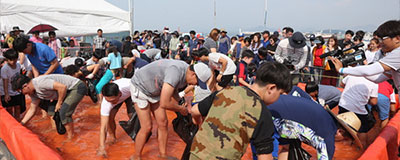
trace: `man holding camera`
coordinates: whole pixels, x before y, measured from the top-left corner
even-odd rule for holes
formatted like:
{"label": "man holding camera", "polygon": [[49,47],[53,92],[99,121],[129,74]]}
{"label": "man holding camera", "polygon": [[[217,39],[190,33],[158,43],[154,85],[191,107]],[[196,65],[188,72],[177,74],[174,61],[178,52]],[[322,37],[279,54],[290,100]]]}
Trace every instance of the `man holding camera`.
{"label": "man holding camera", "polygon": [[299,82],[300,76],[300,70],[304,68],[306,64],[307,60],[307,55],[309,51],[309,49],[307,45],[306,44],[306,40],[304,36],[301,32],[295,32],[292,36],[286,39],[281,40],[279,44],[278,45],[275,55],[274,55],[277,62],[285,64],[291,71],[293,85],[295,85]]}
{"label": "man holding camera", "polygon": [[339,73],[344,74],[356,76],[363,76],[372,81],[376,83],[382,82],[391,78],[393,78],[396,88],[399,88],[400,82],[400,21],[396,20],[390,20],[380,25],[376,31],[378,38],[379,36],[380,46],[382,46],[381,52],[386,53],[386,56],[377,62],[369,65],[363,66],[359,66],[351,68],[343,68],[342,62],[336,58],[329,57],[334,64],[336,69]]}

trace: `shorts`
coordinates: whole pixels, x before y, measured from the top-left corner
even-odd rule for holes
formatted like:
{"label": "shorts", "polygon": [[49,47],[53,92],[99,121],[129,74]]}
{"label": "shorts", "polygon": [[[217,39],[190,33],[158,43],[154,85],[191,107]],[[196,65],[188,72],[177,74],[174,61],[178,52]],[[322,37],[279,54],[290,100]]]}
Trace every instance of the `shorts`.
{"label": "shorts", "polygon": [[25,96],[22,94],[18,94],[20,95],[10,96],[11,100],[7,102],[5,102],[5,95],[2,95],[1,98],[1,102],[3,107],[6,108],[16,106],[20,106],[21,108],[25,107]]}
{"label": "shorts", "polygon": [[142,108],[146,108],[149,104],[150,103],[156,103],[160,101],[160,97],[150,97],[141,92],[137,87],[132,84],[130,84],[130,89],[132,102],[137,104],[139,108],[144,109]]}
{"label": "shorts", "polygon": [[[68,123],[73,122],[72,118],[72,114],[73,114],[76,108],[79,103],[87,93],[87,88],[85,84],[81,81],[79,81],[72,89],[68,91],[59,111],[61,121],[64,125]],[[50,116],[54,116],[55,112],[55,105],[56,104],[52,103],[47,107],[47,111]]]}
{"label": "shorts", "polygon": [[[369,124],[368,118],[368,114],[363,115],[355,113],[358,118],[360,119],[361,123],[360,130],[359,128],[358,133],[366,133],[373,127],[371,127],[367,124]],[[348,112],[350,111],[344,108],[339,106],[339,114],[347,112]]]}
{"label": "shorts", "polygon": [[[390,105],[390,99],[384,95],[379,93],[378,96],[378,102],[376,106],[375,106],[379,114],[380,121],[381,119],[382,121],[387,119],[388,117],[389,119]],[[371,111],[372,107],[371,104],[370,106],[369,104],[368,107]]]}
{"label": "shorts", "polygon": [[232,81],[234,74],[230,75],[224,75],[221,77],[221,81],[217,83],[219,84],[218,85],[224,88],[228,86],[228,84]]}
{"label": "shorts", "polygon": [[101,54],[101,58],[105,57],[105,49],[95,49],[95,52],[99,52]]}

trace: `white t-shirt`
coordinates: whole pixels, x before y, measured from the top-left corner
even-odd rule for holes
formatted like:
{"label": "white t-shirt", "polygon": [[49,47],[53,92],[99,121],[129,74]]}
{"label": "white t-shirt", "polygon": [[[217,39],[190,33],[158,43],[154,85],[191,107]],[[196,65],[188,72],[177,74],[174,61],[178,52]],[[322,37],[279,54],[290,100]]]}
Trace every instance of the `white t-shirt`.
{"label": "white t-shirt", "polygon": [[368,50],[365,52],[367,63],[368,64],[374,61],[375,55],[376,55],[376,51],[374,52],[370,52],[372,51]]}
{"label": "white t-shirt", "polygon": [[236,66],[234,62],[227,56],[221,53],[209,53],[209,65],[211,69],[216,70],[220,70],[222,66],[222,64],[218,63],[220,57],[221,57],[228,61],[227,66],[225,72],[224,71],[223,75],[230,75],[235,74],[236,70]]}
{"label": "white t-shirt", "polygon": [[339,102],[339,106],[340,106],[346,109],[355,113],[364,115],[368,113],[365,107],[365,106],[368,102],[371,96],[372,97],[378,97],[378,84],[375,83],[370,81],[363,77],[358,77],[349,75],[344,78],[342,82],[346,85],[343,91],[342,96]]}
{"label": "white t-shirt", "polygon": [[[25,59],[24,57],[24,61],[21,67],[23,70],[30,71],[32,70],[31,64],[29,60],[25,54],[24,53]],[[19,59],[17,62],[18,63],[20,63]]]}
{"label": "white t-shirt", "polygon": [[400,47],[396,48],[397,49],[391,50],[393,51],[389,53],[388,52],[386,56],[379,60],[379,62],[384,64],[388,66],[394,70],[389,71],[394,81],[396,88],[399,89],[400,85]]}
{"label": "white t-shirt", "polygon": [[[22,66],[18,63],[16,63],[16,68],[14,69],[12,69],[6,62],[3,67],[1,69],[1,78],[4,79],[8,79],[8,92],[9,96],[15,96],[21,93],[18,92],[13,90],[12,91],[11,79],[15,74],[20,73],[21,67]],[[4,90],[3,85],[1,86],[0,87],[3,88],[3,92]],[[3,81],[2,79],[1,81]]]}
{"label": "white t-shirt", "polygon": [[134,57],[139,57],[140,59],[140,52],[135,49],[134,49],[131,51]]}
{"label": "white t-shirt", "polygon": [[396,100],[395,96],[395,92],[392,92],[391,96],[390,94],[390,102],[393,103],[397,103]]}
{"label": "white t-shirt", "polygon": [[121,96],[116,104],[112,104],[109,102],[105,100],[105,98],[102,99],[101,108],[101,116],[109,116],[110,112],[114,106],[123,102],[128,98],[131,96],[130,89],[130,79],[126,78],[122,78],[112,82],[116,84],[117,84],[121,93]]}
{"label": "white t-shirt", "polygon": [[62,67],[62,68],[66,67],[70,65],[75,65],[75,60],[78,59],[78,58],[83,60],[84,62],[84,59],[80,57],[65,57],[67,58],[63,58],[60,63]]}

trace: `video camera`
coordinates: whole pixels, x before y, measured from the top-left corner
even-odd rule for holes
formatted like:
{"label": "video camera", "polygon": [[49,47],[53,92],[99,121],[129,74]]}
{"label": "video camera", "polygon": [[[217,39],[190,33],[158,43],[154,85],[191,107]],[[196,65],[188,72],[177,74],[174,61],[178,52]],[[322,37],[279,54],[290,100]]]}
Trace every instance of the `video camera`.
{"label": "video camera", "polygon": [[[354,45],[348,49],[331,51],[321,55],[320,58],[325,58],[329,56],[331,56],[335,58],[338,58],[342,63],[344,68],[345,67],[350,66],[354,64],[362,64],[365,59],[366,61],[366,56],[364,51],[363,50],[359,50],[359,48],[364,46],[364,44],[363,43],[359,43],[361,44]],[[333,63],[329,60],[328,62],[330,66],[331,70],[335,70],[335,67]],[[345,53],[351,50],[354,50],[354,52],[346,54]]]}
{"label": "video camera", "polygon": [[295,61],[291,59],[291,57],[286,58],[288,59],[284,59],[283,64],[291,71],[295,70],[295,68],[293,64],[291,64]]}

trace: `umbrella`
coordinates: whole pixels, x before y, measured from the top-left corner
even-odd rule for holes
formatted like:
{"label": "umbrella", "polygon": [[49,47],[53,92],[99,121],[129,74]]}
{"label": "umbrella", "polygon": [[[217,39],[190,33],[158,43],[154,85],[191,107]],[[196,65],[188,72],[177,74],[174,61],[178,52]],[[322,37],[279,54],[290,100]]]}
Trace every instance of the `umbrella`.
{"label": "umbrella", "polygon": [[37,25],[31,29],[28,33],[29,35],[29,33],[38,32],[43,32],[54,31],[58,29],[50,25],[46,24],[40,24],[38,25]]}

